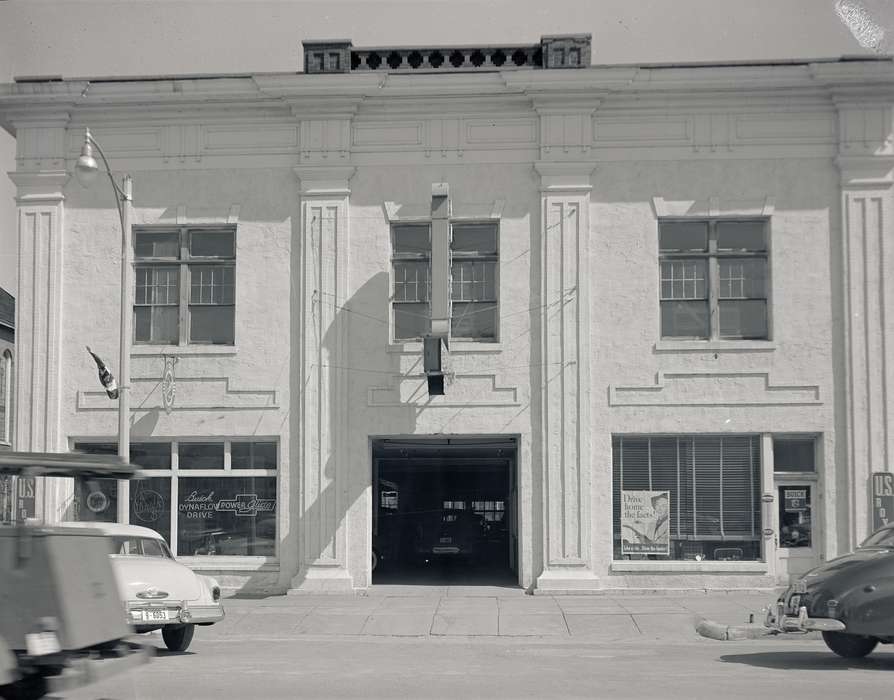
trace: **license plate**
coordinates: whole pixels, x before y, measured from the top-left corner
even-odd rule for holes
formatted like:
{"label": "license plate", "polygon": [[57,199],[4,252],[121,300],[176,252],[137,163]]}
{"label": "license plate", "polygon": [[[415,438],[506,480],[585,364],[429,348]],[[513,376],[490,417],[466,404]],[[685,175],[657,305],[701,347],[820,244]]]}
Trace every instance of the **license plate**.
{"label": "license plate", "polygon": [[27,654],[31,656],[41,656],[56,653],[61,650],[59,640],[54,632],[44,632],[42,633],[30,633],[25,635],[26,649]]}
{"label": "license plate", "polygon": [[168,619],[166,610],[142,610],[143,616],[143,621],[149,622],[154,621],[165,621]]}
{"label": "license plate", "polygon": [[432,552],[435,554],[456,554],[459,552],[459,548],[455,546],[437,546],[432,548]]}
{"label": "license plate", "polygon": [[452,537],[440,537],[440,540],[439,540],[441,544],[452,544]]}

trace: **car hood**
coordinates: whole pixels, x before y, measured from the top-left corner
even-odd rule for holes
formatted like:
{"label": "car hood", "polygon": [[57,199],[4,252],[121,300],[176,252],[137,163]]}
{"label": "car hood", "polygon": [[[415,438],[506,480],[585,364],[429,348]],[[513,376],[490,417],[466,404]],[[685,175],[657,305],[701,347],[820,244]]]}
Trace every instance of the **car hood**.
{"label": "car hood", "polygon": [[[120,594],[125,601],[136,602],[159,602],[171,600],[197,600],[201,595],[201,585],[196,574],[187,567],[172,560],[153,557],[123,556],[112,556],[112,562]],[[168,597],[148,598],[141,598],[136,594],[143,593],[152,588],[168,593]]]}
{"label": "car hood", "polygon": [[892,550],[888,548],[866,548],[857,550],[849,554],[831,560],[809,571],[803,578],[809,589],[826,582],[831,578],[840,575],[850,574],[860,567],[874,566],[882,557],[890,557]]}

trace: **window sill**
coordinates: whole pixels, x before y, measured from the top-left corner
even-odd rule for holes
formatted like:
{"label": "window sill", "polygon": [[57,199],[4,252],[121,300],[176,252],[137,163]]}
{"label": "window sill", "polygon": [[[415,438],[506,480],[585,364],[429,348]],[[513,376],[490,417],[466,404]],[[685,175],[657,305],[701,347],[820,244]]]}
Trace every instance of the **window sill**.
{"label": "window sill", "polygon": [[237,346],[221,345],[195,345],[131,345],[131,356],[161,356],[165,355],[172,356],[235,356],[238,351]]}
{"label": "window sill", "polygon": [[178,562],[196,571],[245,571],[268,572],[278,572],[280,567],[277,558],[249,556],[183,556],[176,558]]}
{"label": "window sill", "polygon": [[747,352],[771,352],[776,350],[776,342],[771,340],[730,340],[726,341],[716,340],[668,340],[658,340],[654,346],[655,353],[707,352],[713,353],[722,352],[732,352],[736,353]]}
{"label": "window sill", "polygon": [[648,573],[745,573],[768,574],[768,566],[766,562],[760,561],[749,561],[729,562],[685,560],[677,561],[633,560],[616,560],[611,563],[611,572]]}
{"label": "window sill", "polygon": [[[451,340],[448,353],[457,355],[466,354],[500,354],[503,350],[502,343],[498,342],[463,340]],[[392,343],[387,346],[386,351],[393,354],[421,354],[423,351],[423,343],[418,341],[412,341],[401,343]]]}

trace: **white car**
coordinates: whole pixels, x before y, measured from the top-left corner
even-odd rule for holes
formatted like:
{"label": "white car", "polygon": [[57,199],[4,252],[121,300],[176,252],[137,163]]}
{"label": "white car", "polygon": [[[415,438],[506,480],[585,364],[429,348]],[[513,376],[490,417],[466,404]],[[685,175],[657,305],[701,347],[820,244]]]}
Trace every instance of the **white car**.
{"label": "white car", "polygon": [[161,629],[163,639],[168,649],[174,651],[185,651],[191,642],[196,625],[207,626],[222,620],[225,614],[220,599],[220,587],[214,578],[197,574],[187,567],[177,562],[163,537],[153,530],[135,525],[101,522],[68,522],[66,526],[100,529],[110,540],[112,564],[121,597],[124,602],[127,621],[139,634]]}

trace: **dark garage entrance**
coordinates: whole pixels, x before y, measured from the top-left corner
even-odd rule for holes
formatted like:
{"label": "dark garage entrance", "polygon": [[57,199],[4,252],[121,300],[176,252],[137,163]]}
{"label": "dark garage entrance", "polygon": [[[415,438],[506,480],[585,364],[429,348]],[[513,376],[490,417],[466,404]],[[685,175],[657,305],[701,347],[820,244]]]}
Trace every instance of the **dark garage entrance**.
{"label": "dark garage entrance", "polygon": [[372,440],[374,505],[373,512],[373,584],[397,583],[409,584],[518,585],[517,562],[518,538],[516,461],[517,445],[515,438],[495,437],[452,437],[448,438],[381,438]]}

